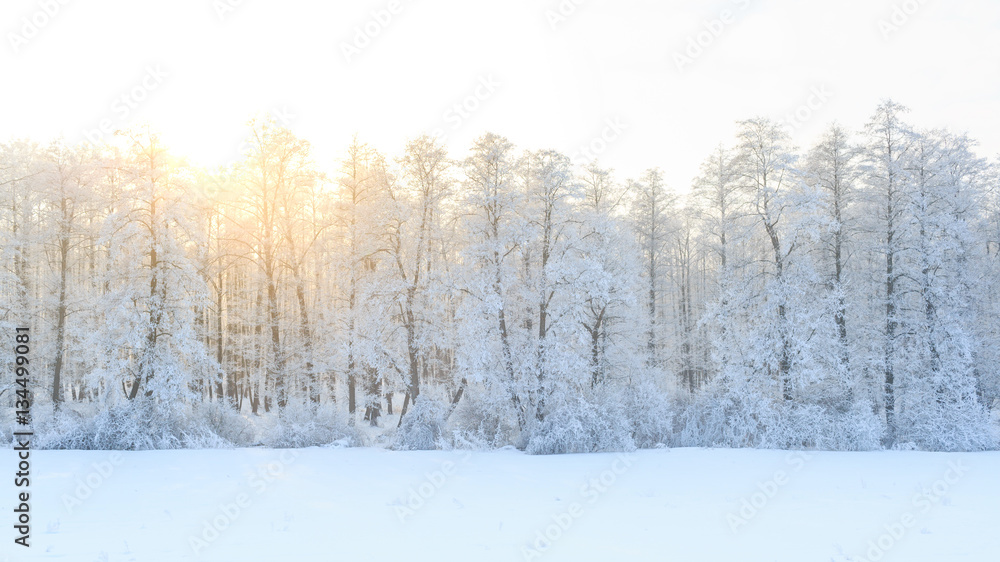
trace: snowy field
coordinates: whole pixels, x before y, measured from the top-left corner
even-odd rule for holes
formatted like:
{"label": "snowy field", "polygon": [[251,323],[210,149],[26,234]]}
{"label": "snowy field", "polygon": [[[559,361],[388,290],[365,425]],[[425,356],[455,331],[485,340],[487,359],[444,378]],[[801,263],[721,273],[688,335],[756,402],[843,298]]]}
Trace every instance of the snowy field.
{"label": "snowy field", "polygon": [[[223,562],[261,560],[306,561],[359,560],[509,561],[746,560],[828,561],[869,560],[923,561],[958,560],[995,561],[1000,553],[1000,453],[845,452],[797,452],[758,450],[663,449],[624,454],[530,456],[511,449],[492,452],[398,452],[366,448],[312,448],[304,449],[179,450],[138,452],[32,451],[31,549],[12,546],[9,522],[2,560],[51,560],[88,562],[206,560]],[[12,479],[5,479],[2,509],[11,519]],[[11,450],[2,451],[3,466],[16,466]]]}

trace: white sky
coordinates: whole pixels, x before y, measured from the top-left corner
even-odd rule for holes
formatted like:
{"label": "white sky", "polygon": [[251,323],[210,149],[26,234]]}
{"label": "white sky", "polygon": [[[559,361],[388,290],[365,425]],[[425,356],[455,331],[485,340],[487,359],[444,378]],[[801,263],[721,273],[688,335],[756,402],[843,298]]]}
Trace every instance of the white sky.
{"label": "white sky", "polygon": [[[910,121],[923,126],[949,126],[981,140],[982,155],[1000,154],[1000,2],[993,0],[836,0],[718,0],[714,1],[562,0],[576,9],[553,29],[545,12],[559,10],[560,1],[397,0],[401,9],[348,64],[342,49],[390,0],[362,2],[287,0],[176,0],[155,3],[126,0],[4,0],[0,5],[0,140],[21,135],[44,141],[60,134],[74,140],[106,119],[115,128],[140,120],[150,122],[176,151],[209,166],[235,158],[249,117],[264,110],[290,115],[289,127],[314,144],[316,161],[329,168],[354,135],[395,156],[408,138],[440,127],[446,132],[453,157],[464,157],[471,140],[486,130],[498,131],[522,148],[554,148],[571,155],[602,133],[609,119],[627,126],[599,157],[621,180],[656,165],[674,188],[686,190],[704,157],[720,142],[731,142],[736,120],[760,114],[780,118],[808,102],[813,88],[833,93],[796,129],[795,140],[806,147],[832,119],[859,128],[884,96],[911,107]],[[681,72],[673,56],[726,9],[732,17]],[[491,79],[499,84],[461,123],[445,110],[476,93],[477,83]],[[116,99],[145,81],[154,88],[127,113]],[[885,39],[879,21],[890,21],[895,5],[913,12]],[[42,6],[54,2],[61,7],[53,17],[42,17]],[[167,73],[161,83],[147,77],[147,66]],[[21,18],[43,22],[33,37]],[[221,19],[216,6],[228,2],[238,5]]]}

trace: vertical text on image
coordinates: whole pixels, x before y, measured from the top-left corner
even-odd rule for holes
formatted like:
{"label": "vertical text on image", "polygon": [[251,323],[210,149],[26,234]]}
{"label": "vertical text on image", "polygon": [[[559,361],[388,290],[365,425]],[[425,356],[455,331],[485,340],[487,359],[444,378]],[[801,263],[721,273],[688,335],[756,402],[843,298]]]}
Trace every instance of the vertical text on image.
{"label": "vertical text on image", "polygon": [[[32,433],[30,427],[18,428],[22,430],[14,432],[14,449],[17,453],[17,467],[14,480],[15,486],[18,490],[14,510],[15,518],[14,529],[18,532],[14,542],[25,547],[29,547],[30,529],[30,479],[30,440]],[[30,372],[28,368],[29,362],[28,356],[30,339],[28,327],[17,327],[15,331],[15,387],[16,391],[15,410],[17,426],[30,426],[30,392],[28,386]]]}

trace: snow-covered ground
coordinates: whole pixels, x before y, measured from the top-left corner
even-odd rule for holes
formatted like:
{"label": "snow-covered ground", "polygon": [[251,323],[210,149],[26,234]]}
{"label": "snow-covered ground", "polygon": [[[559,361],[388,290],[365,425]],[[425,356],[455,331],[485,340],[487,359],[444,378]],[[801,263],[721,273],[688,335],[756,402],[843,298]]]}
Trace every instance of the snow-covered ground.
{"label": "snow-covered ground", "polygon": [[[31,548],[12,545],[13,478],[4,478],[2,506],[6,536],[0,560],[133,561],[210,560],[224,562],[265,560],[300,561],[366,560],[503,561],[531,560],[572,561],[810,560],[993,561],[1000,559],[1000,453],[844,452],[797,452],[758,450],[663,449],[624,454],[529,456],[511,449],[492,452],[397,452],[365,448],[312,448],[295,450],[184,450],[133,452],[36,451],[31,453]],[[15,468],[14,454],[8,448],[0,456],[0,466]]]}

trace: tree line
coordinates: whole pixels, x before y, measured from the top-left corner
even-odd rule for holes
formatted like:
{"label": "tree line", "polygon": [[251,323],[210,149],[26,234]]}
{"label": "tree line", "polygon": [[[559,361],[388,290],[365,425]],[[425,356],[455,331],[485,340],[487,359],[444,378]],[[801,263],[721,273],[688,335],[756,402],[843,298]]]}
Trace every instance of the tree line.
{"label": "tree line", "polygon": [[394,159],[355,139],[329,173],[312,158],[309,143],[267,117],[251,121],[241,161],[215,170],[200,169],[171,153],[148,127],[128,129],[104,146],[13,140],[0,145],[0,229],[4,258],[0,276],[0,325],[33,327],[35,373],[48,373],[39,400],[89,415],[112,408],[178,413],[209,403],[251,416],[332,410],[352,424],[444,427],[458,422],[484,442],[561,450],[594,449],[609,435],[640,447],[663,443],[744,446],[859,448],[904,445],[943,450],[994,448],[997,434],[990,413],[1000,395],[998,298],[1000,213],[996,162],[976,156],[974,139],[946,130],[923,130],[908,124],[904,106],[885,100],[857,132],[834,123],[805,151],[793,146],[780,123],[764,117],[739,121],[734,138],[707,155],[690,189],[672,189],[656,167],[624,180],[594,161],[580,167],[556,150],[520,150],[504,137],[487,132],[457,159],[431,136],[412,139]]}

